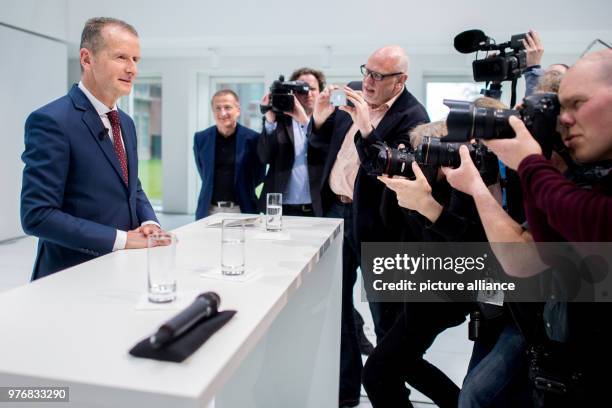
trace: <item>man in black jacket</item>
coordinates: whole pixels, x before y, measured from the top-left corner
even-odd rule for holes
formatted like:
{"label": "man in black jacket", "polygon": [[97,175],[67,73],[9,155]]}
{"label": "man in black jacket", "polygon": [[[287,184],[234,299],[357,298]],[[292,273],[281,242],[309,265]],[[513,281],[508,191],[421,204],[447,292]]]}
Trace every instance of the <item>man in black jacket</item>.
{"label": "man in black jacket", "polygon": [[[362,363],[359,354],[353,314],[353,287],[356,280],[356,270],[359,265],[361,242],[387,240],[379,212],[384,185],[368,174],[360,165],[367,154],[368,146],[377,141],[383,141],[395,146],[401,141],[408,145],[408,132],[418,124],[429,121],[425,108],[404,88],[408,75],[408,57],[400,46],[386,46],[374,52],[361,68],[364,78],[359,91],[344,86],[347,98],[354,106],[340,106],[337,111],[330,103],[330,93],[340,87],[331,84],[321,93],[315,105],[310,143],[314,146],[329,150],[323,169],[321,192],[323,210],[326,216],[344,218],[343,276],[340,389],[340,406],[356,406],[359,402]],[[377,338],[381,339],[394,322],[399,312],[398,304],[370,303]]]}
{"label": "man in black jacket", "polygon": [[[283,214],[298,216],[322,216],[322,210],[320,198],[320,191],[321,175],[325,158],[325,150],[315,148],[308,143],[309,123],[316,98],[325,86],[325,77],[322,72],[311,68],[300,68],[292,73],[290,80],[300,80],[308,83],[310,87],[308,94],[296,94],[294,107],[293,111],[280,114],[268,111],[264,118],[264,125],[258,145],[258,154],[261,162],[266,163],[270,166],[264,181],[264,185],[260,200],[260,209],[265,212],[267,193],[283,193]],[[269,93],[262,98],[263,105],[268,105]]]}

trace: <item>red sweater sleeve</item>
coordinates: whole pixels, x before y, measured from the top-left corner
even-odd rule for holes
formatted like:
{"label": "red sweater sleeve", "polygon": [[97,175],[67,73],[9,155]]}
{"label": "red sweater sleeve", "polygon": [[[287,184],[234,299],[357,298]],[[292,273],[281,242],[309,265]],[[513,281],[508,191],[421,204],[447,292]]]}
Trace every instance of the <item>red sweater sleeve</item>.
{"label": "red sweater sleeve", "polygon": [[[541,155],[530,155],[520,163],[518,170],[523,190],[529,199],[546,217],[547,223],[567,240],[575,242],[595,242],[600,241],[607,242],[612,241],[612,198],[601,193],[583,189],[565,178],[550,162]],[[532,220],[528,220],[531,226]]]}

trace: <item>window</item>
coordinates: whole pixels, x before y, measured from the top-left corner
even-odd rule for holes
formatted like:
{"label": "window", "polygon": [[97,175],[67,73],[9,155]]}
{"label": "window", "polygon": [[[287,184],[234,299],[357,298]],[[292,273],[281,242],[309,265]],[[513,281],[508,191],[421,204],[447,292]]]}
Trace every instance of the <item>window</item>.
{"label": "window", "polygon": [[157,209],[161,209],[162,199],[162,156],[161,111],[162,93],[161,78],[140,78],[135,81],[132,93],[128,96],[121,99],[119,106],[133,118],[138,138],[139,176],[143,189],[151,202]]}
{"label": "window", "polygon": [[[210,77],[210,96],[206,105],[210,110],[210,99],[214,93],[222,89],[230,89],[234,91],[238,94],[240,101],[241,114],[238,121],[241,125],[257,131],[261,131],[262,124],[261,119],[262,115],[259,108],[261,99],[265,92],[264,85],[264,81],[262,77]],[[210,115],[209,127],[214,125],[214,118]]]}
{"label": "window", "polygon": [[432,121],[442,120],[445,119],[450,109],[443,104],[444,99],[466,100],[471,101],[480,96],[480,91],[484,85],[479,83],[474,83],[472,79],[468,77],[424,77],[425,89],[425,97],[426,109]]}

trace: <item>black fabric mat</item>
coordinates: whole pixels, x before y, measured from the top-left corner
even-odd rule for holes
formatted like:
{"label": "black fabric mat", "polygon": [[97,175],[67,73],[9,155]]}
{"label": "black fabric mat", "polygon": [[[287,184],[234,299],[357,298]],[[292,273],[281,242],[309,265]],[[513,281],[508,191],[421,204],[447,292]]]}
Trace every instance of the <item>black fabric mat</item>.
{"label": "black fabric mat", "polygon": [[157,349],[153,348],[149,341],[149,337],[145,338],[133,347],[129,352],[132,356],[164,361],[182,362],[192,354],[214,334],[218,330],[226,324],[236,313],[233,309],[220,312],[213,317],[201,322],[173,341]]}

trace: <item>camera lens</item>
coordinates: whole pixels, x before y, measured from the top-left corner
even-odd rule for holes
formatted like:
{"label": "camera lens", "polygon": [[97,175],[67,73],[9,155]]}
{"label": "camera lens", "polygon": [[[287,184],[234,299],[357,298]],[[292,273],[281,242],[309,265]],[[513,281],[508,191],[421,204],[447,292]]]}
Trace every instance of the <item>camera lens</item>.
{"label": "camera lens", "polygon": [[422,142],[417,148],[415,154],[415,158],[418,163],[423,165],[439,167],[443,166],[448,167],[458,167],[460,164],[459,148],[460,144],[456,143],[443,143],[440,139],[425,137]]}
{"label": "camera lens", "polygon": [[445,99],[444,104],[450,108],[447,120],[448,135],[444,140],[450,142],[465,142],[474,139],[494,139],[511,138],[515,136],[514,132],[508,122],[509,116],[519,116],[518,112],[514,110],[499,109],[479,107],[474,106],[471,102],[463,101],[449,100]]}
{"label": "camera lens", "polygon": [[485,108],[480,108],[474,107],[474,123],[472,137],[469,139],[495,139],[512,138],[516,135],[508,122],[509,116],[518,116],[518,112],[513,110]]}
{"label": "camera lens", "polygon": [[414,155],[405,149],[399,149],[391,148],[383,142],[377,142],[370,147],[373,151],[372,159],[367,160],[365,164],[368,169],[368,174],[375,176],[384,174],[390,176],[398,175],[410,178],[414,178],[414,174],[411,165],[414,160]]}
{"label": "camera lens", "polygon": [[414,160],[414,155],[406,150],[400,149],[390,149],[390,154],[389,161],[388,170],[387,174],[390,176],[397,175],[403,176],[409,178],[414,178],[414,174],[412,170],[412,163]]}

